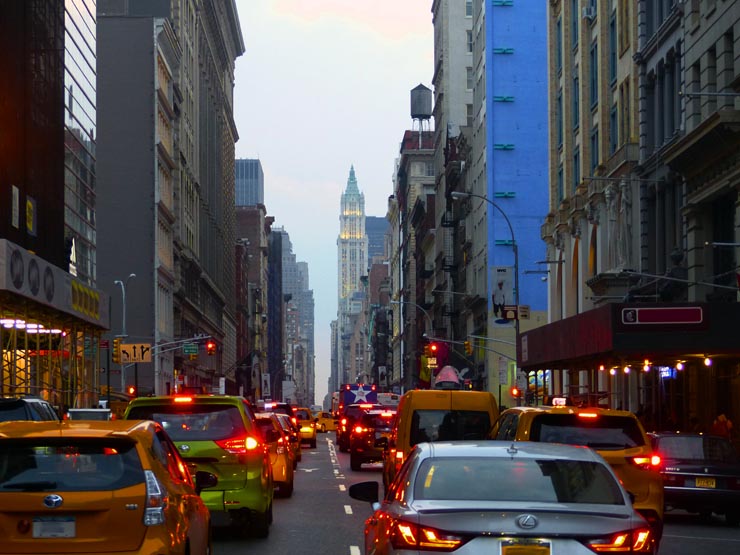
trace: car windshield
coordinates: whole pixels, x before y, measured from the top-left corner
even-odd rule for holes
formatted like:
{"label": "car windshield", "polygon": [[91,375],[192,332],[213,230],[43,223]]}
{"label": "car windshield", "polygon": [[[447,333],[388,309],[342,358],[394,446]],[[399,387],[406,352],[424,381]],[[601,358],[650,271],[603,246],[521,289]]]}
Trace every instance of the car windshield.
{"label": "car windshield", "polygon": [[246,434],[246,429],[240,412],[237,407],[230,405],[206,404],[184,404],[176,405],[140,406],[132,407],[126,419],[139,419],[154,420],[162,425],[173,440],[178,441],[210,440],[215,441]]}
{"label": "car windshield", "polygon": [[479,457],[447,457],[426,459],[421,463],[414,482],[414,499],[493,501],[512,501],[533,503],[561,503],[625,505],[624,498],[617,482],[604,464],[592,461],[545,459],[522,459]]}
{"label": "car windshield", "polygon": [[427,441],[470,440],[485,438],[491,424],[488,412],[482,411],[436,410],[417,410],[412,414],[410,435],[411,445]]}
{"label": "car windshield", "polygon": [[119,489],[144,482],[144,473],[133,441],[119,438],[69,438],[52,437],[29,440],[0,440],[0,491],[94,491]]}
{"label": "car windshield", "polygon": [[312,417],[308,410],[302,409],[298,409],[295,411],[295,415],[298,420],[308,420],[312,419]]}
{"label": "car windshield", "polygon": [[530,440],[535,441],[589,446],[594,449],[617,450],[645,445],[644,437],[639,427],[636,419],[623,416],[609,415],[600,415],[595,418],[587,418],[574,414],[541,414],[535,418],[530,431]]}
{"label": "car windshield", "polygon": [[661,437],[658,444],[658,449],[663,458],[672,459],[679,459],[689,461],[697,461],[731,463],[738,464],[740,460],[731,442],[723,438],[706,436],[681,436],[677,435]]}

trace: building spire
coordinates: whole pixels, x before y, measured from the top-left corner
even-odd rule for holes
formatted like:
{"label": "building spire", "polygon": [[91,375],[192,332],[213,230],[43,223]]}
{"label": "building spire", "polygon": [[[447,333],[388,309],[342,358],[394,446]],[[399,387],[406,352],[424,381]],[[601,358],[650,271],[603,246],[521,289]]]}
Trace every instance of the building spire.
{"label": "building spire", "polygon": [[349,176],[347,182],[346,193],[360,194],[360,192],[358,188],[357,181],[353,164],[352,164],[350,169]]}

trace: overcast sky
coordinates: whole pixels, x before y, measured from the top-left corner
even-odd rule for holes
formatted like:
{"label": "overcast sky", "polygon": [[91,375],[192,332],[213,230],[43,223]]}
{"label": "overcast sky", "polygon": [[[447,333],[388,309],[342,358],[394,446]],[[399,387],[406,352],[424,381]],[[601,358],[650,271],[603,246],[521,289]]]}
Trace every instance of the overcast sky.
{"label": "overcast sky", "polygon": [[430,88],[433,69],[433,32],[430,0],[236,0],[246,51],[236,62],[235,116],[239,137],[236,147],[236,158],[260,158],[265,176],[265,204],[269,215],[288,232],[298,261],[307,261],[315,301],[316,403],[323,403],[330,369],[330,324],[337,314],[337,237],[339,230],[340,195],[345,188],[350,166],[354,165],[359,188],[365,195],[366,216],[386,216],[388,196],[392,194],[392,173],[404,130],[411,128],[410,90],[421,83]]}

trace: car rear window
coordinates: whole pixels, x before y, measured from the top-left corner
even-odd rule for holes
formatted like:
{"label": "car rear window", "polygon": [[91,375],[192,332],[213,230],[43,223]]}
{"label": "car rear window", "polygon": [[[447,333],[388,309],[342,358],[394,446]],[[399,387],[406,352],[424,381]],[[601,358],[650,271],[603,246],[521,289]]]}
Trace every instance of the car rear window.
{"label": "car rear window", "polygon": [[530,440],[535,441],[580,445],[584,445],[595,449],[614,450],[620,450],[645,445],[645,439],[638,425],[637,419],[625,416],[609,415],[599,415],[595,417],[583,417],[576,414],[541,414],[534,419],[530,433]]}
{"label": "car rear window", "polygon": [[366,414],[362,416],[361,421],[362,425],[369,428],[391,428],[396,413],[382,413]]}
{"label": "car rear window", "polygon": [[591,461],[560,459],[494,459],[490,457],[446,457],[425,459],[421,464],[414,485],[414,495],[415,499],[517,501],[528,502],[625,505],[624,497],[616,481],[604,464]]}
{"label": "car rear window", "polygon": [[137,406],[131,408],[126,418],[130,420],[135,419],[153,420],[160,423],[174,441],[222,440],[248,433],[241,413],[238,408],[232,405],[210,404],[197,404]]}
{"label": "car rear window", "polygon": [[133,441],[119,438],[92,438],[44,437],[31,440],[0,440],[0,493],[12,491],[88,491],[111,490],[127,487],[144,482],[144,473]]}
{"label": "car rear window", "polygon": [[731,442],[722,438],[694,436],[671,436],[671,437],[660,437],[657,447],[663,458],[678,459],[689,461],[695,461],[718,462],[736,464],[740,461]]}
{"label": "car rear window", "polygon": [[438,410],[415,410],[411,418],[410,442],[412,446],[422,442],[435,441],[466,440],[484,439],[491,426],[490,418],[488,412],[482,411]]}
{"label": "car rear window", "polygon": [[298,409],[295,411],[295,415],[298,420],[311,420],[312,418],[311,414],[307,410],[303,409]]}

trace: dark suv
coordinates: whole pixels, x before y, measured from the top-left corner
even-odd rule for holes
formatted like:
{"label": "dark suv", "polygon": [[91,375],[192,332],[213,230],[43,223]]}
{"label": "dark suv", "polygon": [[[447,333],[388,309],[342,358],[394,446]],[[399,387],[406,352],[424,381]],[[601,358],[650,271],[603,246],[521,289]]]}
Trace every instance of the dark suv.
{"label": "dark suv", "polygon": [[[360,470],[363,463],[383,461],[384,446],[387,446],[389,436],[392,430],[396,414],[395,410],[383,410],[373,409],[360,416],[355,422],[350,431],[350,466],[352,470]],[[385,438],[383,443],[377,442]]]}
{"label": "dark suv", "polygon": [[338,447],[341,452],[345,452],[349,450],[350,444],[350,431],[355,421],[369,410],[374,409],[382,409],[383,405],[368,403],[356,403],[345,406],[343,413],[340,415],[336,433],[336,442]]}
{"label": "dark suv", "polygon": [[28,420],[39,421],[46,421],[59,420],[59,416],[53,407],[50,403],[42,399],[34,397],[24,397],[20,398],[0,398],[0,421]]}

